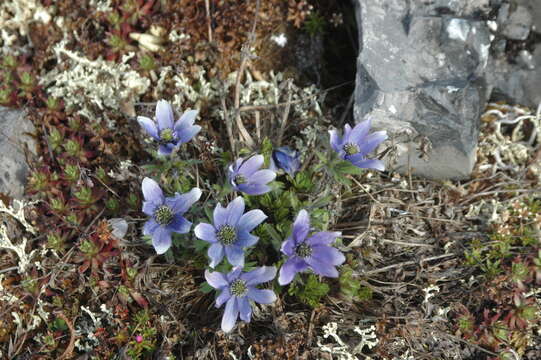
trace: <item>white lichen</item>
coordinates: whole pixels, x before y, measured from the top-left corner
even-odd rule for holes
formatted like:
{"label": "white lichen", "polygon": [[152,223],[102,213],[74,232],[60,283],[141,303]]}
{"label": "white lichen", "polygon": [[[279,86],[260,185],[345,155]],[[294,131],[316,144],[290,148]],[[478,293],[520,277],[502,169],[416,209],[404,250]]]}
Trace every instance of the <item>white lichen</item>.
{"label": "white lichen", "polygon": [[46,7],[44,7],[39,0],[3,0],[0,4],[0,28],[8,32],[17,32],[22,36],[26,36],[29,32],[29,26],[34,22],[50,23],[51,15]]}
{"label": "white lichen", "polygon": [[36,230],[25,218],[24,210],[26,207],[33,206],[36,202],[26,202],[15,199],[13,202],[14,205],[8,207],[0,200],[0,213],[5,213],[11,216],[20,222],[24,227],[26,231],[34,235],[36,234]]}
{"label": "white lichen", "polygon": [[[493,103],[488,105],[491,109],[483,114],[483,119],[487,119],[484,124],[486,130],[482,133],[487,134],[480,139],[478,152],[481,156],[494,158],[494,162],[490,163],[486,162],[478,168],[481,170],[490,170],[493,174],[500,170],[507,170],[513,172],[520,172],[526,167],[530,166],[530,170],[535,174],[536,164],[527,164],[537,149],[534,144],[539,141],[539,134],[541,134],[541,104],[538,108],[535,114],[523,108]],[[512,126],[513,128],[509,134],[506,130],[504,126]],[[541,173],[538,178],[541,180]]]}
{"label": "white lichen", "polygon": [[[19,259],[17,266],[18,272],[23,275],[28,269],[32,263],[32,259],[38,250],[33,250],[29,253],[26,252],[27,239],[23,237],[18,244],[9,239],[7,226],[2,224],[0,227],[0,248],[6,249],[15,252]],[[26,231],[34,235],[36,234],[35,228],[30,224],[29,224],[25,218],[24,211],[25,207],[32,205],[34,203],[27,203],[18,200],[14,200],[15,207],[8,207],[0,200],[0,213],[4,213],[9,215],[14,218],[23,225]]]}
{"label": "white lichen", "polygon": [[168,38],[168,40],[171,42],[178,42],[190,39],[190,35],[185,34],[181,32],[178,30],[173,30],[169,33]]}
{"label": "white lichen", "polygon": [[284,33],[281,33],[277,35],[272,35],[270,38],[270,40],[277,44],[280,47],[284,47],[287,43],[287,38]]}
{"label": "white lichen", "polygon": [[90,0],[90,6],[93,7],[99,12],[111,13],[113,10],[111,2],[111,0]]}
{"label": "white lichen", "polygon": [[24,274],[32,263],[32,259],[37,250],[33,250],[29,253],[26,252],[27,239],[23,237],[19,244],[15,244],[8,236],[7,231],[7,227],[4,225],[0,225],[0,248],[10,250],[14,252],[18,256],[19,260],[17,269],[20,274]]}
{"label": "white lichen", "polygon": [[358,326],[354,328],[354,332],[361,336],[361,340],[355,348],[354,353],[360,353],[365,345],[369,349],[374,348],[379,342],[378,338],[377,340],[376,327],[372,326],[368,327],[370,328],[362,329]]}
{"label": "white lichen", "polygon": [[[376,330],[375,326],[371,326],[368,328],[362,329],[357,325],[353,330],[354,333],[361,336],[358,343],[352,350],[341,338],[338,333],[338,324],[335,322],[330,322],[322,327],[324,339],[330,339],[334,340],[335,344],[323,344],[321,339],[319,337],[317,343],[320,351],[329,353],[333,355],[333,357],[339,360],[358,360],[357,354],[362,354],[363,349],[365,346],[369,349],[373,348],[379,343],[375,330]],[[371,357],[363,354],[363,359],[371,359]]]}
{"label": "white lichen", "polygon": [[150,80],[141,76],[126,63],[136,54],[130,53],[123,57],[121,63],[115,63],[101,59],[91,60],[77,53],[66,48],[66,41],[64,40],[55,45],[53,49],[60,66],[43,76],[40,81],[41,85],[47,87],[47,92],[50,96],[64,100],[68,108],[77,109],[78,113],[92,120],[95,116],[95,109],[100,110],[126,111],[126,109],[133,108],[133,104],[147,91],[150,85]]}

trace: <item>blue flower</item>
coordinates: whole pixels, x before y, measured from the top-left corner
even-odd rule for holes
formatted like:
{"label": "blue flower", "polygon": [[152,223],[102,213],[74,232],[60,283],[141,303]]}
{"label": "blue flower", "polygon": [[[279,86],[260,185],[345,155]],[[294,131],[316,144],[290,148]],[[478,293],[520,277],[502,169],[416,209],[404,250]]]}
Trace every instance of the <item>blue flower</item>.
{"label": "blue flower", "polygon": [[282,169],[288,174],[293,177],[300,168],[300,155],[298,151],[295,151],[286,146],[284,147],[280,147],[273,151],[271,161],[270,169],[276,171],[276,169]]}
{"label": "blue flower", "polygon": [[370,118],[356,125],[353,129],[347,123],[345,126],[343,137],[339,137],[336,130],[329,131],[330,135],[330,142],[333,149],[339,154],[340,158],[349,161],[354,165],[360,168],[376,169],[382,171],[386,168],[381,160],[375,159],[370,159],[366,158],[367,154],[373,151],[381,143],[387,139],[386,131],[379,131],[369,134],[371,123]]}
{"label": "blue flower", "polygon": [[281,268],[278,281],[280,285],[285,285],[290,283],[298,272],[310,269],[315,273],[322,276],[331,277],[337,277],[340,275],[335,267],[345,262],[345,256],[337,249],[330,245],[337,237],[341,236],[341,232],[318,232],[309,237],[310,227],[310,223],[309,216],[306,210],[301,210],[298,215],[293,225],[292,235],[282,244],[281,250],[288,258]]}
{"label": "blue flower", "polygon": [[142,188],[144,199],[142,211],[151,218],[145,223],[143,231],[144,235],[152,235],[152,242],[157,254],[163,254],[171,247],[171,235],[173,232],[180,233],[188,233],[191,227],[192,223],[188,221],[182,216],[201,196],[201,190],[195,187],[187,193],[183,194],[176,193],[174,197],[165,197],[159,185],[153,180],[145,177],[142,183]]}
{"label": "blue flower", "polygon": [[249,195],[260,195],[270,191],[271,189],[267,184],[275,179],[276,173],[270,169],[259,170],[264,162],[264,157],[261,155],[255,155],[247,159],[241,158],[235,161],[235,163],[230,165],[228,171],[228,175],[229,181],[235,190],[243,192]]}
{"label": "blue flower", "polygon": [[260,210],[251,210],[244,214],[245,205],[243,197],[236,197],[225,209],[218,203],[214,211],[214,224],[202,223],[198,224],[194,230],[196,237],[212,244],[208,250],[208,255],[211,259],[210,267],[214,268],[221,262],[225,254],[230,264],[237,266],[244,266],[244,253],[242,249],[253,245],[258,241],[258,237],[250,234],[250,232],[268,217]]}
{"label": "blue flower", "polygon": [[156,107],[156,123],[147,117],[139,116],[137,119],[142,128],[153,138],[159,143],[158,153],[162,155],[169,155],[173,150],[176,147],[191,140],[202,128],[197,125],[193,125],[198,112],[197,110],[191,110],[183,113],[179,120],[174,123],[174,114],[171,106],[166,100],[158,100]]}
{"label": "blue flower", "polygon": [[250,300],[263,304],[269,304],[275,301],[277,297],[272,290],[262,289],[256,288],[256,285],[269,281],[275,278],[276,272],[276,267],[260,267],[254,270],[243,273],[241,267],[235,267],[232,271],[227,274],[205,271],[205,277],[208,283],[214,288],[221,291],[216,300],[216,307],[219,308],[226,302],[224,314],[222,318],[221,327],[224,332],[230,332],[234,327],[239,315],[241,319],[246,322],[250,322],[252,310]]}

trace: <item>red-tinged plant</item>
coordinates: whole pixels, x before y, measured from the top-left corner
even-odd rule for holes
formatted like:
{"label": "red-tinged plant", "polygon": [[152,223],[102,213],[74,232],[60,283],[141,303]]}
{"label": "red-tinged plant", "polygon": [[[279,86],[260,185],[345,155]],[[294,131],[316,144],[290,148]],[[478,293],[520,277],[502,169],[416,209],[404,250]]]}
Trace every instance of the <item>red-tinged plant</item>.
{"label": "red-tinged plant", "polygon": [[152,8],[155,2],[154,0],[129,0],[124,2],[120,8],[122,11],[122,17],[130,24],[134,26],[142,19],[152,13]]}
{"label": "red-tinged plant", "polygon": [[90,267],[92,276],[97,278],[100,270],[108,259],[119,256],[120,252],[119,245],[120,247],[119,241],[112,235],[109,223],[105,220],[101,220],[98,224],[94,232],[79,244],[79,249],[81,253],[76,257],[76,262],[82,263],[79,267],[79,272],[86,272]]}

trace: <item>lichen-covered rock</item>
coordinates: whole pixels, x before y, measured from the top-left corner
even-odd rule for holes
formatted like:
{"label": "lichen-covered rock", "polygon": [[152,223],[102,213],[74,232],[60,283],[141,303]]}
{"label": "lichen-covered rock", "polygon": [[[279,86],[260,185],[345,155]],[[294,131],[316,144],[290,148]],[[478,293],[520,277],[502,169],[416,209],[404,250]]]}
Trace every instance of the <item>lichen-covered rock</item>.
{"label": "lichen-covered rock", "polygon": [[8,195],[14,198],[22,199],[29,169],[25,159],[24,151],[25,147],[35,153],[36,142],[25,133],[32,133],[34,130],[33,124],[27,118],[23,110],[17,110],[0,107],[0,192]]}
{"label": "lichen-covered rock", "polygon": [[504,3],[500,8],[498,14],[498,23],[501,28],[501,33],[507,38],[513,40],[525,40],[529,35],[533,22],[532,12],[529,6]]}
{"label": "lichen-covered rock", "polygon": [[[386,130],[400,143],[398,157],[387,165],[399,171],[406,172],[411,169],[413,173],[431,178],[446,179],[460,179],[469,177],[475,161],[476,149],[480,115],[487,98],[483,76],[489,56],[490,40],[488,29],[484,21],[476,20],[473,15],[489,11],[489,2],[484,0],[434,1],[429,4],[422,0],[400,1],[392,0],[370,1],[357,1],[357,17],[360,39],[360,51],[357,64],[356,96],[354,113],[356,120],[360,121],[368,115],[373,118],[374,127]],[[428,153],[428,159],[420,154],[424,152]]]}
{"label": "lichen-covered rock", "polygon": [[512,103],[520,104],[534,108],[541,104],[541,46],[538,45],[533,54],[528,53],[528,63],[526,64],[517,61],[517,63],[510,63],[506,57],[491,59],[489,67],[491,69],[487,73],[487,78],[491,88],[494,100],[503,100]]}

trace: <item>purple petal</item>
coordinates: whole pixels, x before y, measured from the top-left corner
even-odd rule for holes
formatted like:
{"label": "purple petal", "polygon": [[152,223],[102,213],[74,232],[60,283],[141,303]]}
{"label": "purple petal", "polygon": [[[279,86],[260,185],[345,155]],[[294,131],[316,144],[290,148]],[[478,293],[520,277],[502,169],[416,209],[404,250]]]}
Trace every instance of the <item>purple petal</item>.
{"label": "purple petal", "polygon": [[245,296],[237,299],[240,313],[240,319],[246,322],[250,322],[251,314],[252,311],[250,303],[248,297]]}
{"label": "purple petal", "polygon": [[174,130],[178,131],[189,128],[194,124],[196,116],[197,116],[198,112],[198,110],[188,110],[190,111],[185,111],[181,116],[179,120],[176,121],[174,126]]}
{"label": "purple petal", "polygon": [[153,216],[155,211],[156,211],[156,208],[162,204],[151,201],[144,201],[143,204],[142,210],[145,214],[149,216]]}
{"label": "purple petal", "polygon": [[249,287],[248,291],[247,296],[256,302],[262,304],[269,304],[275,301],[277,297],[275,293],[271,290],[265,289],[258,289],[253,287]]}
{"label": "purple petal", "polygon": [[222,225],[226,224],[228,212],[227,211],[225,207],[224,209],[220,203],[218,203],[215,208],[213,215],[214,225],[217,228],[221,227]]}
{"label": "purple petal", "polygon": [[303,209],[298,214],[293,225],[292,235],[296,245],[304,241],[308,234],[310,229],[310,221],[309,216],[307,211]]}
{"label": "purple petal", "polygon": [[226,223],[232,226],[236,226],[242,216],[244,212],[245,206],[244,200],[243,198],[239,196],[240,197],[236,197],[233,201],[229,203],[226,209],[227,213],[227,216]]}
{"label": "purple petal", "polygon": [[342,141],[345,142],[349,141],[349,137],[352,130],[351,126],[348,124],[347,123],[344,127],[344,132],[343,136]]}
{"label": "purple petal", "polygon": [[174,145],[170,144],[164,144],[166,145],[161,144],[163,145],[159,145],[158,150],[158,154],[163,155],[170,155],[172,152],[174,148]]}
{"label": "purple petal", "polygon": [[337,131],[335,130],[331,130],[329,131],[330,137],[330,144],[334,151],[339,152],[341,152],[340,151],[342,147],[342,140],[338,135]]}
{"label": "purple petal", "polygon": [[177,214],[178,213],[182,214],[189,210],[194,203],[198,201],[201,196],[202,192],[199,188],[192,188],[189,192],[182,194],[177,194],[173,197],[169,197],[165,199],[166,204],[172,209],[173,213]]}
{"label": "purple petal", "polygon": [[341,236],[341,232],[318,232],[313,235],[308,239],[305,241],[311,245],[330,245],[336,238]]}
{"label": "purple petal", "polygon": [[145,235],[152,235],[159,225],[155,220],[156,219],[151,218],[144,224],[143,233]]}
{"label": "purple petal", "polygon": [[318,261],[330,264],[335,266],[343,264],[345,261],[345,256],[337,249],[331,246],[325,245],[316,245],[311,248],[313,252],[311,256]]}
{"label": "purple petal", "polygon": [[280,285],[285,285],[290,283],[298,272],[305,270],[308,266],[304,260],[296,256],[292,256],[283,264],[280,270],[279,277],[278,281]]}
{"label": "purple petal", "polygon": [[237,245],[243,248],[249,247],[255,245],[259,239],[259,237],[252,235],[245,231],[239,231],[237,234],[237,239],[238,239],[236,243]]}
{"label": "purple petal", "polygon": [[161,226],[158,226],[153,233],[152,239],[152,243],[158,255],[165,253],[171,246],[171,231]]}
{"label": "purple petal", "polygon": [[380,160],[376,159],[366,159],[368,160],[363,160],[355,162],[352,164],[360,168],[371,169],[379,170],[380,171],[384,171],[385,167],[384,163]]}
{"label": "purple petal", "polygon": [[226,276],[229,283],[230,283],[239,278],[239,277],[242,272],[242,267],[238,266],[235,266]]}
{"label": "purple petal", "polygon": [[183,129],[177,132],[179,141],[182,143],[185,143],[189,141],[196,135],[200,132],[201,128],[200,126],[196,125],[185,129]]}
{"label": "purple petal", "polygon": [[361,161],[364,161],[366,157],[366,154],[362,153],[356,153],[358,154],[350,155],[346,155],[345,158],[349,161],[354,164]]}
{"label": "purple petal", "polygon": [[348,140],[348,142],[359,144],[365,140],[362,140],[366,137],[370,129],[371,125],[371,120],[369,117],[368,119],[359,123],[354,127],[349,135]]}
{"label": "purple petal", "polygon": [[173,232],[184,234],[189,232],[191,227],[192,223],[184,218],[181,214],[176,214],[173,219],[171,223],[166,226],[166,228]]}
{"label": "purple petal", "polygon": [[205,278],[208,284],[214,288],[217,289],[221,289],[229,286],[229,284],[225,276],[225,275],[220,272],[216,271],[212,272],[205,270]]}
{"label": "purple petal", "polygon": [[295,242],[292,237],[288,237],[282,244],[281,248],[281,252],[288,256],[292,256],[294,252],[296,246]]}
{"label": "purple petal", "polygon": [[218,297],[216,299],[216,307],[218,308],[220,307],[227,301],[231,298],[231,295],[228,287],[224,287]]}
{"label": "purple petal", "polygon": [[196,237],[202,240],[206,241],[210,243],[215,243],[218,241],[216,237],[216,232],[215,228],[211,225],[206,223],[200,223],[195,227],[194,232]]}
{"label": "purple petal", "polygon": [[249,232],[251,231],[265,220],[267,217],[262,211],[257,209],[258,210],[253,210],[249,211],[243,215],[238,222],[237,227],[239,231],[244,231]]}
{"label": "purple petal", "polygon": [[263,155],[254,155],[244,162],[242,164],[239,170],[244,176],[249,177],[258,170],[260,169],[264,162],[264,158]]}
{"label": "purple petal", "polygon": [[146,117],[140,116],[138,116],[137,120],[140,125],[145,131],[145,132],[156,140],[159,140],[158,131],[157,126],[156,128],[156,123],[150,119]]}
{"label": "purple petal", "polygon": [[242,184],[237,186],[238,191],[244,192],[245,193],[249,195],[260,195],[268,192],[272,189],[270,187],[266,185],[256,184]]}
{"label": "purple petal", "polygon": [[263,266],[243,274],[239,277],[243,280],[246,281],[247,285],[251,286],[263,283],[271,280],[275,278],[277,272],[276,267],[272,266]]}
{"label": "purple petal", "polygon": [[276,178],[276,173],[270,170],[266,169],[265,170],[261,170],[257,171],[250,176],[249,178],[249,182],[251,183],[266,184],[272,181]]}
{"label": "purple petal", "polygon": [[235,325],[236,321],[238,317],[239,311],[237,300],[238,299],[234,296],[227,301],[224,313],[222,320],[221,325],[222,330],[227,333],[231,331]]}
{"label": "purple petal", "polygon": [[160,187],[157,182],[150,178],[144,177],[142,184],[142,189],[145,200],[153,202],[157,204],[163,204],[164,200],[164,196],[162,191]]}
{"label": "purple petal", "polygon": [[230,170],[236,173],[240,168],[244,162],[245,158],[239,158],[231,165],[230,166]]}
{"label": "purple petal", "polygon": [[211,260],[210,267],[215,268],[222,260],[224,256],[224,248],[222,244],[217,242],[217,243],[212,244],[209,248],[207,253],[209,257]]}
{"label": "purple petal", "polygon": [[375,149],[384,141],[388,138],[386,131],[379,131],[371,134],[366,137],[360,142],[358,143],[360,151],[360,153],[365,154],[372,152]]}
{"label": "purple petal", "polygon": [[165,129],[172,129],[174,125],[174,118],[173,111],[171,105],[167,101],[163,100],[158,100],[156,107],[156,119],[158,123],[158,129],[161,131]]}
{"label": "purple petal", "polygon": [[226,256],[230,264],[234,266],[238,266],[240,267],[244,266],[244,253],[241,247],[236,245],[229,245],[231,246],[226,246],[225,249]]}
{"label": "purple petal", "polygon": [[331,264],[330,263],[322,262],[318,260],[314,257],[307,257],[306,261],[315,274],[323,276],[335,278],[339,276],[339,274],[335,267]]}
{"label": "purple petal", "polygon": [[[281,147],[273,151],[271,158],[271,165],[275,159],[277,164],[278,162],[278,166],[291,176],[292,176],[299,170],[300,166],[300,154],[296,151],[294,151],[288,147]],[[274,170],[269,167],[269,170],[277,171],[274,168]]]}

